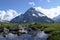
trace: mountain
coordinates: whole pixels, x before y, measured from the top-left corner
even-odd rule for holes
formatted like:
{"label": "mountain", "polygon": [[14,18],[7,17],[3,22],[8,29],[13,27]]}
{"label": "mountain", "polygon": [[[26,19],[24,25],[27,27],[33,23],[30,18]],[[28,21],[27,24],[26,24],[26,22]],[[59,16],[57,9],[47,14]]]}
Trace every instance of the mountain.
{"label": "mountain", "polygon": [[59,22],[60,22],[60,15],[58,15],[58,16],[53,18],[54,21]]}
{"label": "mountain", "polygon": [[9,22],[14,23],[28,23],[39,22],[43,22],[41,23],[45,22],[43,23],[49,22],[53,22],[53,20],[52,20],[42,13],[38,11],[34,8],[32,8],[32,7],[28,9],[25,13],[20,15],[16,17]]}

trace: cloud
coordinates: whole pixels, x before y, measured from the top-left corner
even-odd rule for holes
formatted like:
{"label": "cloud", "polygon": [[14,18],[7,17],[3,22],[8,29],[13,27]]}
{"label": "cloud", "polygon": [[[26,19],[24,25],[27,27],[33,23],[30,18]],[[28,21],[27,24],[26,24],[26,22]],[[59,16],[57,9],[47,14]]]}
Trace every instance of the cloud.
{"label": "cloud", "polygon": [[29,2],[29,5],[33,5],[34,7],[35,3],[33,2]]}
{"label": "cloud", "polygon": [[55,8],[45,9],[41,7],[35,7],[37,11],[39,11],[43,13],[49,17],[49,18],[53,18],[59,15],[60,15],[60,6],[58,6]]}
{"label": "cloud", "polygon": [[51,2],[51,0],[46,0],[49,2]]}
{"label": "cloud", "polygon": [[8,20],[9,21],[19,15],[21,14],[19,13],[18,13],[14,10],[10,9],[6,11],[2,10],[4,11],[0,11],[0,21],[4,20]]}

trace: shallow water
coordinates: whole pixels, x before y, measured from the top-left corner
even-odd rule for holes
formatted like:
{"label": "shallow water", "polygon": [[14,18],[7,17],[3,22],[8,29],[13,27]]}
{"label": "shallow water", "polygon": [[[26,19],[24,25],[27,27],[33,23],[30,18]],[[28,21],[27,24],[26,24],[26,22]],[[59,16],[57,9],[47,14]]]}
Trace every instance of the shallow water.
{"label": "shallow water", "polygon": [[0,36],[0,40],[47,40],[48,36],[48,34],[45,34],[44,31],[38,31],[34,36],[33,34],[35,33],[31,34],[27,34],[29,33],[23,34],[21,36],[17,36],[17,34],[14,34],[10,33],[5,37],[4,38],[1,34]]}

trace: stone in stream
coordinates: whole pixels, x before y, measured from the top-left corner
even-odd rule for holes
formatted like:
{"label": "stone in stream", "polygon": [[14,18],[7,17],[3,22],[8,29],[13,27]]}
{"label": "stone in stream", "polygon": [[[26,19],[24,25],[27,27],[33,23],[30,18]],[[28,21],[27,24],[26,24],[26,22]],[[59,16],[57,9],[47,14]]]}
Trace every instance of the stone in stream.
{"label": "stone in stream", "polygon": [[0,28],[0,33],[4,32],[3,31],[3,28]]}
{"label": "stone in stream", "polygon": [[14,28],[10,28],[9,31],[10,33],[17,34],[18,29]]}
{"label": "stone in stream", "polygon": [[43,31],[48,34],[54,31],[52,30],[48,30],[50,31]]}
{"label": "stone in stream", "polygon": [[9,31],[11,33],[19,35],[27,33],[27,30],[24,29],[27,27],[18,26],[14,28],[10,28]]}
{"label": "stone in stream", "polygon": [[4,27],[2,35],[5,37],[7,37],[5,36],[9,33],[9,29],[5,28]]}
{"label": "stone in stream", "polygon": [[18,35],[24,34],[27,33],[26,27],[19,26],[16,28],[20,29],[18,31]]}

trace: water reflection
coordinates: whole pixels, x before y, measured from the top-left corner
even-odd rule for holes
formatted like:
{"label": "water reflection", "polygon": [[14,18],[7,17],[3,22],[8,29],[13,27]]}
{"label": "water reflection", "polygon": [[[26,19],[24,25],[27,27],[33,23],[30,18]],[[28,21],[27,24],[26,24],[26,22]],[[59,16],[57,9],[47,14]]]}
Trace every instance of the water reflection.
{"label": "water reflection", "polygon": [[48,36],[48,34],[45,34],[44,31],[38,31],[34,36],[33,34],[35,33],[31,34],[28,33],[24,34],[20,35],[22,36],[17,36],[17,34],[13,34],[11,33],[7,34],[6,38],[5,36],[4,38],[1,34],[0,36],[0,40],[47,40]]}

